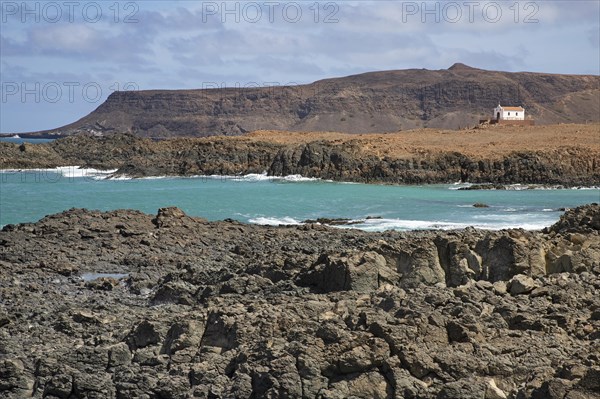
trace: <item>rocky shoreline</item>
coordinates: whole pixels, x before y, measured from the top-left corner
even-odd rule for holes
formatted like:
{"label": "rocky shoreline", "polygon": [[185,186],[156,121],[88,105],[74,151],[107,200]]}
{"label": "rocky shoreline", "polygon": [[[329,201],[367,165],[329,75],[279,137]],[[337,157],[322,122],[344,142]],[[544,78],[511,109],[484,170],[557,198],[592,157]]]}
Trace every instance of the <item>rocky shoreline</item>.
{"label": "rocky shoreline", "polygon": [[[327,133],[313,135],[288,133],[255,135],[239,137],[183,138],[155,141],[125,134],[116,134],[104,137],[81,135],[69,137],[44,144],[21,144],[0,143],[0,169],[45,168],[75,165],[100,169],[118,169],[116,176],[144,177],[152,176],[241,175],[266,172],[269,176],[301,175],[305,177],[340,181],[387,184],[425,184],[467,182],[472,183],[483,189],[518,184],[541,187],[548,186],[576,187],[600,185],[600,152],[593,127],[582,125],[556,126],[558,133],[544,136],[550,127],[540,127],[530,131],[460,132],[429,131],[384,135],[358,136]],[[528,135],[533,142],[541,142],[538,149],[524,149],[528,143],[520,144],[520,135]],[[512,144],[503,151],[498,144],[513,135]],[[457,142],[463,143],[455,149],[448,147]],[[418,138],[424,135],[430,137],[422,143]],[[554,140],[557,144],[547,144],[543,141]],[[481,140],[478,144],[469,145],[473,140]],[[440,140],[446,140],[447,144],[439,144]],[[570,135],[580,139],[568,139]],[[561,145],[559,139],[567,142]]]}
{"label": "rocky shoreline", "polygon": [[472,229],[444,232],[374,233],[309,224],[282,228],[247,225],[232,221],[215,222],[189,217],[177,208],[162,208],[154,216],[131,210],[102,212],[74,209],[27,224],[5,226],[0,233],[0,397],[13,398],[285,398],[513,398],[600,398],[600,205],[592,204],[567,211],[555,225],[538,233],[519,229],[490,232]]}

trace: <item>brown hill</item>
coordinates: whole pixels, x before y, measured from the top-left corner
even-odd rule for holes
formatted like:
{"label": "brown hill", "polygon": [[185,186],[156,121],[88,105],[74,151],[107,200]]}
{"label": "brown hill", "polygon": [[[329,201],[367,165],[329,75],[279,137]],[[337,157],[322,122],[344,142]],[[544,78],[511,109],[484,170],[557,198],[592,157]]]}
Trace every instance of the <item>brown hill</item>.
{"label": "brown hill", "polygon": [[93,112],[72,124],[42,133],[71,134],[83,131],[104,133],[125,132],[148,137],[235,135],[261,129],[270,129],[292,131],[341,131],[351,133],[379,133],[426,127],[455,129],[475,125],[480,118],[491,116],[492,110],[498,103],[525,106],[527,115],[537,120],[536,124],[599,122],[600,118],[600,76],[564,75],[522,72],[516,73],[480,70],[461,64],[456,64],[446,70],[416,69],[374,72],[340,78],[322,80],[307,85],[260,88],[185,90],[158,90],[131,92],[115,92]]}

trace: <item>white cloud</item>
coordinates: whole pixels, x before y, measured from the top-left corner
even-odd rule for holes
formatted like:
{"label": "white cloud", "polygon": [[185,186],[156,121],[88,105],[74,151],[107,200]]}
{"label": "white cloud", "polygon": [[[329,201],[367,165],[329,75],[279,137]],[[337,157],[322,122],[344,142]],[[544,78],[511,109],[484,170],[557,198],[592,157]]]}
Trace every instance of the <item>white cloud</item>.
{"label": "white cloud", "polygon": [[[452,23],[457,17],[446,1],[426,2],[428,10],[438,10],[436,14],[423,15],[422,1],[337,1],[325,10],[326,2],[296,2],[302,6],[302,17],[294,23],[281,12],[286,2],[280,2],[270,20],[267,6],[263,3],[261,19],[252,24],[253,14],[231,15],[207,12],[207,3],[221,7],[221,2],[189,1],[153,1],[137,2],[136,23],[123,24],[124,9],[117,24],[112,20],[109,7],[113,2],[100,3],[105,14],[99,23],[87,23],[79,17],[73,22],[45,23],[20,22],[18,16],[11,16],[3,26],[0,41],[2,49],[2,81],[98,81],[107,86],[112,82],[136,82],[140,88],[198,88],[205,82],[217,82],[229,85],[248,82],[308,82],[324,78],[376,70],[414,68],[442,69],[460,61],[478,68],[501,70],[529,70],[559,73],[597,73],[600,69],[600,29],[599,24],[600,2],[596,0],[515,2],[511,1],[494,1],[501,6],[502,18],[495,23],[490,21],[491,12],[484,16],[483,7],[490,2],[479,2],[471,21],[463,1],[454,2],[461,6],[461,17]],[[3,126],[18,126],[19,120],[5,113]],[[51,121],[40,120],[40,129],[57,124]],[[524,23],[527,16],[537,19],[538,23]],[[515,3],[520,9],[515,19]],[[333,23],[323,22],[328,15]],[[83,115],[73,114],[72,121]]]}
{"label": "white cloud", "polygon": [[56,25],[48,27],[35,28],[31,31],[29,44],[41,51],[58,51],[66,53],[73,52],[77,53],[82,52],[88,52],[98,41],[99,37],[99,33],[89,25],[73,24],[67,25]]}

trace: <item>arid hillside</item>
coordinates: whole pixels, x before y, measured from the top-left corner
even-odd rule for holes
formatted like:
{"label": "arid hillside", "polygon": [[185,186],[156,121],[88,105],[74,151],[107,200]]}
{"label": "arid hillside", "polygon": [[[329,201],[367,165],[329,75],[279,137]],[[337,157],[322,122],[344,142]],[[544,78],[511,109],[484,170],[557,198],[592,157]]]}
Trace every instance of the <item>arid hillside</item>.
{"label": "arid hillside", "polygon": [[194,90],[157,90],[130,92],[115,92],[92,113],[69,125],[36,134],[57,134],[66,135],[81,132],[110,133],[129,133],[146,137],[238,135],[257,130],[309,131],[338,131],[350,133],[391,132],[425,127],[455,129],[475,126],[479,119],[490,117],[493,109],[497,104],[525,106],[527,116],[535,119],[537,124],[600,122],[600,76],[564,75],[522,72],[516,73],[482,70],[455,63],[450,69],[438,70],[417,69],[374,72],[340,78],[321,80],[308,85]]}
{"label": "arid hillside", "polygon": [[364,153],[380,156],[391,156],[395,157],[410,156],[420,152],[459,152],[465,155],[495,158],[514,152],[523,151],[544,151],[567,147],[586,148],[593,152],[600,152],[600,125],[596,124],[583,125],[569,124],[530,127],[508,126],[493,126],[483,129],[448,130],[432,129],[418,129],[389,134],[367,134],[353,135],[331,132],[301,132],[293,133],[278,131],[256,131],[249,134],[248,139],[288,145],[322,141],[333,143],[356,143]]}

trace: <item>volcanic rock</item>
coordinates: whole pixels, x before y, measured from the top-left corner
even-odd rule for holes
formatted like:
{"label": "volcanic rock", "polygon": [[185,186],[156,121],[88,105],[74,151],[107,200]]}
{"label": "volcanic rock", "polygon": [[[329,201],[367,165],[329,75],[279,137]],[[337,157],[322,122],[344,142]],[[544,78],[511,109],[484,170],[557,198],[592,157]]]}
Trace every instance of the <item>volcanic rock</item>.
{"label": "volcanic rock", "polygon": [[[0,353],[0,396],[8,398],[110,398],[133,397],[160,398],[212,397],[397,398],[598,398],[599,390],[600,233],[594,219],[599,205],[587,205],[568,211],[558,223],[545,231],[506,230],[495,232],[474,230],[371,233],[357,230],[311,225],[279,227],[247,225],[232,221],[212,222],[189,216],[177,208],[161,209],[156,216],[125,210],[103,212],[74,209],[29,224],[15,225],[0,232],[0,242],[8,243],[0,253]],[[65,276],[60,268],[46,267],[48,255],[59,246],[78,274],[112,272],[130,275],[111,290],[88,289],[78,276]],[[139,235],[121,235],[123,229],[154,234],[152,246],[140,244]],[[571,259],[570,270],[558,270],[549,252]],[[81,240],[82,229],[93,238]],[[109,241],[113,249],[102,250]]]}

